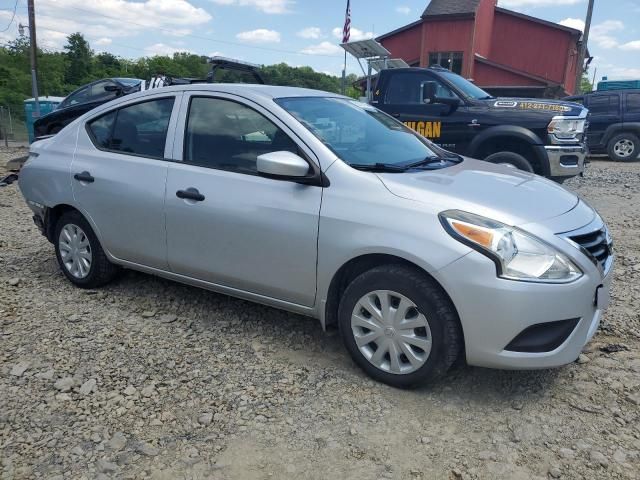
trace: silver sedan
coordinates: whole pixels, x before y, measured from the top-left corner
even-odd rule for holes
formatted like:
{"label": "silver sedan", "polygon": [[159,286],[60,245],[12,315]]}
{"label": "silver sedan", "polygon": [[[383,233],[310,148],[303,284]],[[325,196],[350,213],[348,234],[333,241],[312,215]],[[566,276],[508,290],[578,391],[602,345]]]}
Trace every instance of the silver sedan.
{"label": "silver sedan", "polygon": [[560,186],[535,175],[454,155],[441,149],[373,107],[334,94],[295,88],[247,85],[195,85],[159,89],[127,96],[96,108],[66,127],[57,136],[34,143],[20,177],[20,187],[41,231],[53,245],[63,274],[80,288],[95,288],[112,280],[122,266],[318,318],[323,328],[338,328],[354,361],[375,379],[404,388],[440,377],[462,355],[469,364],[501,368],[548,368],[572,362],[594,334],[608,302],[613,255],[607,226],[590,206]]}

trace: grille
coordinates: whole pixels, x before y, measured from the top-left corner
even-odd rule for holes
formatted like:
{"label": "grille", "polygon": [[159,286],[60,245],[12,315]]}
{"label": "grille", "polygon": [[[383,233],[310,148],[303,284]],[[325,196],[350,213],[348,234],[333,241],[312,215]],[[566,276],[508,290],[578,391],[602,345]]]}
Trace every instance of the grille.
{"label": "grille", "polygon": [[606,228],[601,229],[587,234],[569,237],[573,241],[585,249],[597,260],[600,265],[604,268],[605,264],[611,253],[611,247]]}

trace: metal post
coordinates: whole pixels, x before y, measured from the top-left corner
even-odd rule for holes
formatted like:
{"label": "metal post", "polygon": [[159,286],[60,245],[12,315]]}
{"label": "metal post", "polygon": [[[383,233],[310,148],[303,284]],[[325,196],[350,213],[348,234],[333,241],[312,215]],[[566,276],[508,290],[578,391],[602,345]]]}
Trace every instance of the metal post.
{"label": "metal post", "polygon": [[584,71],[584,62],[588,46],[588,42],[591,24],[594,5],[594,0],[589,0],[584,32],[583,33],[582,42],[579,49],[576,70],[576,80],[575,93],[577,94],[581,93],[581,88],[582,78]]}
{"label": "metal post", "polygon": [[0,105],[0,133],[4,139],[5,147],[8,148],[8,138],[7,129],[4,120],[4,107]]}
{"label": "metal post", "polygon": [[31,69],[32,89],[32,93],[35,103],[34,116],[39,119],[40,116],[40,108],[38,96],[37,73],[37,54],[36,31],[35,21],[34,0],[28,0],[29,35],[30,39],[30,55]]}
{"label": "metal post", "polygon": [[345,49],[344,56],[344,61],[342,73],[341,92],[342,96],[346,94],[346,76],[347,56],[347,52]]}
{"label": "metal post", "polygon": [[371,94],[371,82],[372,68],[371,63],[372,62],[368,61],[367,86],[366,97],[368,102],[370,103],[372,99]]}

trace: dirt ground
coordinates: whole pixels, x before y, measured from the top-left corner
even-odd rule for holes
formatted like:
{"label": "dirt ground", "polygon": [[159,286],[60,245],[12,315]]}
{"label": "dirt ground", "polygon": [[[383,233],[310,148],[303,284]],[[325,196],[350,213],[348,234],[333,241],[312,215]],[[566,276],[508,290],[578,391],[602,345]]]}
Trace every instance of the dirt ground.
{"label": "dirt ground", "polygon": [[640,171],[640,165],[598,161],[590,164],[585,177],[573,179],[565,185],[595,206],[610,225],[617,255],[612,304],[597,335],[577,362],[559,369],[528,372],[497,371],[461,366],[452,370],[444,381],[412,391],[397,390],[371,381],[351,362],[335,332],[324,334],[317,321],[138,273],[126,272],[114,283],[98,291],[82,291],[71,286],[58,270],[51,245],[38,233],[16,185],[0,188],[0,479],[58,479],[135,478],[172,479],[545,479],[640,479]]}

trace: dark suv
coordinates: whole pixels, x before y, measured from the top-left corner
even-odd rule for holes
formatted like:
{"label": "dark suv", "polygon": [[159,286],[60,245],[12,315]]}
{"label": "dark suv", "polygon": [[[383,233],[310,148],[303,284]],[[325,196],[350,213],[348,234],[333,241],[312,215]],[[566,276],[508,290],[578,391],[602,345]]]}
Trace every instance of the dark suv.
{"label": "dark suv", "polygon": [[640,150],[640,89],[627,89],[623,90],[615,90],[597,91],[579,96],[569,97],[565,99],[581,103],[589,109],[587,140],[591,153],[598,154],[607,153],[611,159],[621,161],[631,161],[639,158]]}

